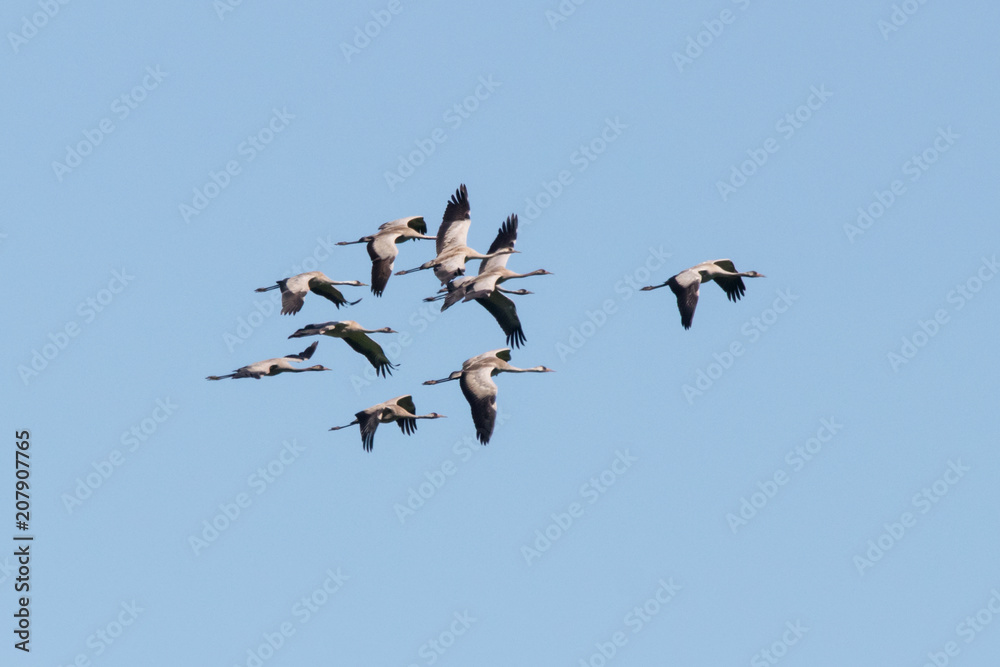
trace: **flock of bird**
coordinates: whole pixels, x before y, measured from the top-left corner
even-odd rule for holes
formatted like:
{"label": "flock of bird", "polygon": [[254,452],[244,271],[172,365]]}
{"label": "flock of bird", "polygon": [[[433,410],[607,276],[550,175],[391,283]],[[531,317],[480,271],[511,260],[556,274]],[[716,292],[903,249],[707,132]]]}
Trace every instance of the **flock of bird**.
{"label": "flock of bird", "polygon": [[[471,221],[467,189],[463,183],[448,202],[437,235],[428,235],[426,223],[421,215],[402,218],[382,224],[374,234],[336,245],[366,244],[372,264],[370,291],[381,298],[392,275],[399,244],[408,240],[435,240],[436,257],[412,269],[395,272],[399,276],[431,268],[442,285],[437,294],[423,300],[431,302],[442,301],[442,311],[460,302],[477,301],[498,321],[509,346],[519,347],[527,341],[514,303],[507,295],[532,294],[525,289],[509,290],[499,286],[507,280],[552,274],[544,268],[521,274],[507,268],[507,261],[516,251],[518,216],[508,216],[485,255],[466,245]],[[492,436],[497,414],[497,386],[492,378],[501,373],[553,372],[543,365],[521,369],[510,364],[512,350],[508,347],[489,351],[464,361],[461,368],[442,379],[423,382],[429,386],[457,379],[470,408],[478,440],[485,446]],[[715,280],[731,301],[738,301],[745,293],[744,277],[765,277],[754,271],[738,272],[730,259],[723,259],[700,263],[673,276],[662,284],[643,287],[643,292],[669,286],[676,297],[683,328],[690,329],[699,296],[699,284]],[[367,329],[351,319],[307,325],[290,334],[289,338],[323,335],[342,339],[356,352],[366,357],[379,376],[388,377],[396,367],[369,334],[398,333],[390,328]],[[358,280],[336,281],[317,270],[278,280],[273,286],[258,288],[257,293],[280,288],[283,316],[299,313],[309,292],[320,295],[339,308],[359,303],[346,299],[337,286],[367,286]],[[418,416],[412,395],[403,395],[361,410],[349,424],[330,428],[335,431],[358,424],[364,450],[372,451],[377,425],[395,422],[404,434],[415,433],[417,419],[437,419],[445,416],[435,412]],[[333,370],[319,364],[304,368],[293,365],[310,359],[318,346],[318,340],[300,353],[253,363],[221,376],[207,376],[207,380],[258,378],[279,374]],[[465,275],[465,264],[474,259],[481,260],[478,275]]]}

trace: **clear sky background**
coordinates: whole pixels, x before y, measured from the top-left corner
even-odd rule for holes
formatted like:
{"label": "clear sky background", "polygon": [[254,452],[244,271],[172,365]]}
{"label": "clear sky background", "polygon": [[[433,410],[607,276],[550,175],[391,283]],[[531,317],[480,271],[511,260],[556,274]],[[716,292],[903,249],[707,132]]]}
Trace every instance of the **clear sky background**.
{"label": "clear sky background", "polygon": [[[333,8],[327,3],[96,3],[4,2],[0,269],[5,286],[0,343],[5,431],[0,470],[4,542],[14,534],[14,431],[31,431],[31,653],[14,650],[14,541],[0,551],[1,664],[43,665],[809,665],[994,665],[1000,650],[1000,572],[997,342],[1000,329],[997,134],[1000,7],[988,2],[692,3],[373,2]],[[424,215],[433,234],[458,184],[467,183],[472,209],[470,245],[484,251],[507,214],[521,216],[515,271],[546,268],[556,274],[510,284],[535,292],[516,300],[528,340],[511,361],[558,372],[497,377],[502,418],[488,447],[476,444],[468,406],[455,383],[425,388],[475,354],[505,345],[497,324],[475,303],[440,312],[420,300],[439,287],[430,272],[394,277],[380,300],[364,288],[344,288],[360,304],[341,310],[313,295],[296,317],[279,316],[261,288],[295,271],[319,268],[334,279],[370,281],[364,246],[332,247],[401,216]],[[339,318],[402,332],[380,338],[400,367],[390,379],[373,379],[363,358],[335,339],[323,338],[312,360],[336,371],[213,383],[203,377],[304,349],[310,340],[286,340],[300,326]],[[713,284],[704,287],[692,330],[683,331],[670,290],[635,291],[704,260],[725,257],[762,274],[735,305]],[[328,432],[362,408],[410,392],[420,413],[444,413],[408,437],[385,425],[366,454],[356,429]],[[431,243],[401,245],[397,270],[431,259]]]}

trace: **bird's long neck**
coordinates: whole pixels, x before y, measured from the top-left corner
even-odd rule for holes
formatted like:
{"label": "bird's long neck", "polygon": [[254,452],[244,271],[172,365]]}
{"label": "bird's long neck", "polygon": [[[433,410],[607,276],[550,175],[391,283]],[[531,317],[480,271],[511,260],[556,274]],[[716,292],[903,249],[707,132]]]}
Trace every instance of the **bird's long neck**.
{"label": "bird's long neck", "polygon": [[437,380],[434,380],[423,383],[425,384],[436,384],[459,379],[462,375],[462,371],[456,371],[451,373],[448,377]]}
{"label": "bird's long neck", "polygon": [[503,372],[525,373],[526,372],[545,372],[545,367],[539,366],[528,368],[521,368],[510,366],[509,364],[499,370]]}
{"label": "bird's long neck", "polygon": [[543,274],[544,269],[539,269],[528,273],[520,274],[515,273],[511,272],[510,274],[505,276],[506,279],[513,279],[529,277]]}

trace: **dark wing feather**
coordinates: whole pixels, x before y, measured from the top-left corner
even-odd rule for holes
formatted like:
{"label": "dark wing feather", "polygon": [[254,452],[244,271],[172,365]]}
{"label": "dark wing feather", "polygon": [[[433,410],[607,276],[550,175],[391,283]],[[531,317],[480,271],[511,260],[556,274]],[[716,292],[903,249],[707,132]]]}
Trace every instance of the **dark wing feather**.
{"label": "dark wing feather", "polygon": [[[453,226],[459,229],[464,226],[467,232],[470,216],[470,206],[466,186],[462,183],[446,206],[441,225],[437,234],[436,247],[437,254],[441,254],[449,237],[449,231]],[[460,242],[465,243],[464,237]]]}
{"label": "dark wing feather", "polygon": [[396,366],[390,363],[381,346],[364,333],[353,333],[343,337],[343,339],[352,349],[366,357],[371,364],[376,370],[377,375],[388,376]]}
{"label": "dark wing feather", "polygon": [[[460,379],[460,384],[463,394],[470,405],[472,417],[477,433],[477,439],[484,445],[488,444],[494,429],[497,414],[496,401],[496,385],[489,379],[489,375],[472,371],[463,373]],[[480,391],[488,392],[480,396],[476,392],[477,387]],[[487,380],[484,382],[476,380]]]}
{"label": "dark wing feather", "polygon": [[395,404],[412,414],[415,414],[416,412],[415,404],[413,400],[412,395],[404,395],[395,400]]}
{"label": "dark wing feather", "polygon": [[329,283],[321,279],[313,278],[309,280],[309,287],[311,291],[333,302],[338,309],[344,305],[355,305],[359,300],[351,302],[347,301],[339,290]]}
{"label": "dark wing feather", "polygon": [[371,281],[371,290],[374,295],[378,297],[382,296],[384,290],[391,275],[394,264],[394,258],[386,258],[380,257],[374,249],[374,239],[367,244],[367,251],[372,262]]}
{"label": "dark wing feather", "polygon": [[516,309],[514,302],[496,289],[487,297],[482,297],[474,299],[479,303],[494,317],[506,335],[507,344],[519,348],[526,340]]}
{"label": "dark wing feather", "polygon": [[408,221],[407,225],[412,229],[418,233],[422,235],[427,235],[427,226],[425,221],[423,217],[417,217]]}
{"label": "dark wing feather", "polygon": [[293,315],[300,311],[304,303],[304,293],[299,293],[291,291],[287,288],[287,279],[277,281],[281,294],[282,304],[281,315],[289,314]]}
{"label": "dark wing feather", "polygon": [[[288,355],[286,358],[298,360],[302,361],[307,360],[312,356],[318,345],[318,341],[315,341],[301,353],[297,354]],[[309,325],[312,326],[317,326],[315,325]]]}
{"label": "dark wing feather", "polygon": [[412,418],[398,418],[396,421],[402,432],[406,435],[413,434],[416,430],[417,426],[416,419]]}
{"label": "dark wing feather", "polygon": [[373,450],[374,435],[379,423],[379,421],[376,413],[371,413],[362,411],[355,415],[358,420],[364,450],[370,452]]}
{"label": "dark wing feather", "polygon": [[729,300],[735,302],[739,300],[745,293],[746,288],[741,276],[727,277],[729,276],[716,276],[715,281],[725,292]]}
{"label": "dark wing feather", "polygon": [[673,276],[666,282],[677,298],[677,305],[681,315],[681,321],[684,328],[689,329],[692,323],[693,317],[698,300],[699,294],[700,279],[685,283],[679,282],[677,276]]}
{"label": "dark wing feather", "polygon": [[486,254],[491,254],[503,248],[514,248],[517,238],[518,218],[516,214],[511,214],[499,228],[498,233]]}

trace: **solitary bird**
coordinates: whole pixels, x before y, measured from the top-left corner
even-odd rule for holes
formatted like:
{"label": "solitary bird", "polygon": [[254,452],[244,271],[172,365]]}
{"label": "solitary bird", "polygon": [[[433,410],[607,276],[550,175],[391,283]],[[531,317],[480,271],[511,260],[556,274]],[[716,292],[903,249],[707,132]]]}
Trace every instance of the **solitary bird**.
{"label": "solitary bird", "polygon": [[[527,290],[507,290],[499,285],[510,279],[523,278],[538,275],[553,275],[548,271],[541,268],[525,274],[516,273],[505,266],[511,254],[499,254],[493,257],[481,260],[478,276],[459,276],[439,291],[444,293],[423,300],[427,301],[444,300],[441,310],[443,311],[459,301],[476,300],[495,318],[507,337],[507,344],[519,348],[526,339],[513,301],[502,294],[532,294]],[[516,214],[508,217],[502,225],[489,249],[488,254],[507,249],[513,251],[517,236],[518,219]]]}
{"label": "solitary bird", "polygon": [[273,376],[284,372],[297,373],[311,371],[328,371],[332,369],[319,365],[303,368],[292,367],[291,363],[304,361],[310,358],[318,345],[318,341],[312,344],[301,353],[279,358],[264,360],[237,369],[229,375],[217,376],[208,376],[206,380],[218,380],[230,378],[236,379],[248,377],[258,379],[264,376]]}
{"label": "solitary bird", "polygon": [[509,348],[503,348],[478,355],[465,361],[460,371],[455,371],[445,378],[427,381],[422,384],[431,385],[458,379],[463,393],[470,406],[473,420],[477,433],[477,437],[484,446],[488,443],[494,429],[497,413],[496,398],[498,389],[491,377],[504,372],[520,373],[529,372],[554,372],[543,365],[530,368],[517,368],[508,363],[511,357]]}
{"label": "solitary bird", "polygon": [[738,300],[744,295],[746,287],[742,279],[744,277],[756,278],[765,276],[755,271],[737,272],[731,259],[721,259],[704,262],[683,271],[670,278],[663,284],[642,287],[643,292],[666,286],[670,287],[676,297],[682,325],[687,330],[691,327],[694,312],[698,301],[700,284],[714,280],[725,292],[728,299],[734,302]]}
{"label": "solitary bird", "polygon": [[334,285],[366,286],[357,280],[343,281],[334,281],[319,271],[311,271],[277,281],[275,285],[256,289],[255,292],[264,292],[280,288],[282,300],[281,314],[296,314],[302,308],[306,294],[311,291],[333,302],[338,309],[344,305],[353,305],[361,301],[347,301],[339,290]]}
{"label": "solitary bird", "polygon": [[467,235],[471,223],[470,208],[466,186],[462,184],[446,205],[441,225],[436,236],[436,254],[435,258],[413,269],[396,272],[397,276],[431,268],[444,286],[457,276],[464,274],[466,261],[473,259],[485,259],[502,254],[510,254],[516,252],[513,248],[505,248],[492,253],[482,254],[467,245]]}
{"label": "solitary bird", "polygon": [[411,395],[404,395],[370,407],[355,414],[355,420],[343,426],[331,427],[331,431],[346,428],[356,424],[360,425],[361,438],[365,451],[372,451],[375,431],[380,423],[387,423],[396,422],[404,434],[413,434],[417,428],[416,419],[429,419],[444,418],[445,416],[433,412],[427,415],[416,415],[414,402]]}
{"label": "solitary bird", "polygon": [[377,297],[381,296],[392,273],[394,261],[399,251],[396,245],[410,239],[428,239],[433,240],[438,237],[427,235],[427,227],[423,217],[413,216],[395,220],[382,224],[374,235],[365,236],[356,241],[337,242],[337,245],[347,245],[367,242],[367,251],[372,262],[371,291]]}
{"label": "solitary bird", "polygon": [[363,328],[356,321],[346,320],[307,325],[291,334],[288,338],[294,338],[317,335],[324,335],[342,339],[355,351],[365,356],[375,369],[377,375],[388,376],[396,366],[391,363],[380,345],[370,338],[367,334],[376,333],[399,333],[387,327],[371,330]]}

